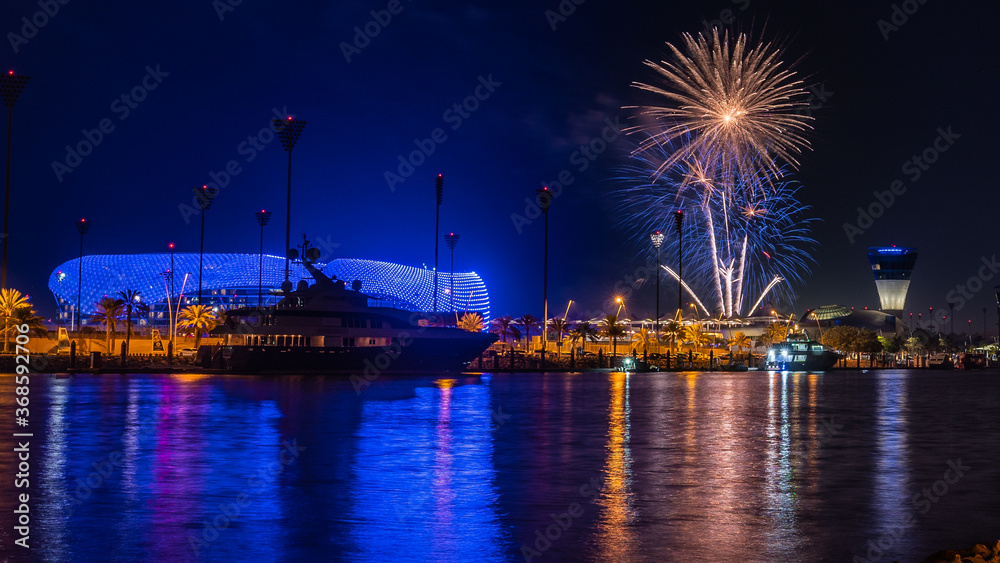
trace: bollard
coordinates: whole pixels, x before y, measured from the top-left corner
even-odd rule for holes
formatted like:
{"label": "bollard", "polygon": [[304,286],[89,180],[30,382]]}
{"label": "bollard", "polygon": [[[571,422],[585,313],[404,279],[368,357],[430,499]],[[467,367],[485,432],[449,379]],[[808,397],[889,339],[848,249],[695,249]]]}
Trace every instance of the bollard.
{"label": "bollard", "polygon": [[575,370],[575,348],[571,349],[570,358],[570,369],[571,371]]}
{"label": "bollard", "polygon": [[70,348],[70,368],[75,370],[76,364],[76,341],[71,341]]}
{"label": "bollard", "polygon": [[167,348],[167,364],[172,366],[173,364],[173,345],[172,341],[168,341]]}

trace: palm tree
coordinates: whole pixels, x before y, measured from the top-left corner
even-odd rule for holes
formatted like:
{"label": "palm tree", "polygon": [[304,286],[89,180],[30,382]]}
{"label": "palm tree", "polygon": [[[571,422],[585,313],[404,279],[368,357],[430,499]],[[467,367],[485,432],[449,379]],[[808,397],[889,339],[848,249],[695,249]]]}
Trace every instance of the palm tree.
{"label": "palm tree", "polygon": [[194,329],[196,338],[194,348],[199,349],[203,332],[208,332],[217,326],[219,321],[214,311],[209,307],[205,305],[193,305],[181,310],[178,316],[178,326]]}
{"label": "palm tree", "polygon": [[657,342],[655,333],[647,328],[643,327],[638,332],[633,334],[633,339],[643,346],[643,354],[646,354],[647,350],[647,346],[650,342],[654,344]]}
{"label": "palm tree", "polygon": [[588,321],[581,321],[570,331],[572,342],[575,347],[575,341],[580,340],[583,348],[585,351],[585,345],[587,340],[596,341],[598,334],[597,328]]}
{"label": "palm tree", "polygon": [[743,332],[737,332],[729,339],[728,344],[729,346],[737,348],[737,354],[740,354],[743,347],[750,348],[751,342],[749,337]]}
{"label": "palm tree", "polygon": [[506,342],[507,338],[509,337],[513,338],[513,318],[508,315],[504,316],[501,316],[491,320],[491,325],[490,332],[498,335],[502,342]]}
{"label": "palm tree", "polygon": [[602,321],[603,325],[602,332],[605,336],[611,338],[613,346],[613,357],[616,357],[617,339],[626,334],[626,330],[619,321],[617,314],[608,314]]}
{"label": "palm tree", "polygon": [[[569,332],[569,323],[561,317],[555,317],[549,321],[549,329],[555,332],[557,337],[557,342],[562,342],[565,334]],[[561,355],[561,346],[557,346],[557,355]]]}
{"label": "palm tree", "polygon": [[28,325],[28,331],[34,336],[44,338],[48,336],[48,331],[44,325],[43,318],[36,315],[34,310],[30,306],[16,309],[11,319],[12,330],[15,326]]}
{"label": "palm tree", "polygon": [[13,317],[22,309],[27,308],[30,310],[29,298],[15,289],[7,288],[0,291],[0,316],[3,320],[3,340],[4,338],[3,352],[8,352],[8,338],[12,327],[16,324]]}
{"label": "palm tree", "polygon": [[767,346],[783,341],[787,336],[788,326],[776,322],[769,325],[760,339],[762,343]]}
{"label": "palm tree", "polygon": [[112,353],[114,344],[114,335],[118,320],[122,319],[124,304],[122,301],[108,296],[104,296],[96,304],[96,311],[90,318],[100,324],[104,324],[106,329],[106,350],[108,354]]}
{"label": "palm tree", "polygon": [[130,341],[133,315],[140,318],[149,314],[149,306],[141,301],[141,293],[137,290],[130,289],[118,292],[125,309],[125,319],[127,327],[126,338],[126,355],[130,348]]}
{"label": "palm tree", "polygon": [[684,340],[691,342],[694,347],[696,352],[700,351],[701,346],[705,344],[707,340],[707,335],[703,330],[701,326],[697,324],[693,324],[684,327]]}
{"label": "palm tree", "polygon": [[538,319],[529,314],[525,314],[514,321],[524,328],[524,334],[526,342],[526,351],[530,351],[530,333],[533,328],[538,325]]}
{"label": "palm tree", "polygon": [[457,324],[458,328],[471,332],[481,332],[484,325],[482,316],[478,313],[473,312],[471,313],[465,313],[460,319]]}
{"label": "palm tree", "polygon": [[683,333],[683,327],[678,321],[670,321],[661,327],[661,339],[667,342],[672,352],[674,347],[678,343]]}

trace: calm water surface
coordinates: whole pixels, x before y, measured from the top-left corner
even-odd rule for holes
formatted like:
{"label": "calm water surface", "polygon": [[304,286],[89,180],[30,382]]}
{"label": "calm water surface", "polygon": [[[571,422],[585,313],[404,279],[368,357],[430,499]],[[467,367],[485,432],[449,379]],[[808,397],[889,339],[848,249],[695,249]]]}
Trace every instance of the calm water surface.
{"label": "calm water surface", "polygon": [[8,560],[95,561],[852,561],[855,554],[871,561],[916,561],[937,550],[1000,539],[1000,372],[886,372],[813,374],[721,373],[601,374],[494,374],[449,378],[423,376],[383,378],[359,392],[343,378],[270,378],[174,375],[34,377],[31,387],[31,558],[13,545],[14,473],[13,376],[0,376],[0,402],[5,408],[0,433],[1,510],[0,549]]}

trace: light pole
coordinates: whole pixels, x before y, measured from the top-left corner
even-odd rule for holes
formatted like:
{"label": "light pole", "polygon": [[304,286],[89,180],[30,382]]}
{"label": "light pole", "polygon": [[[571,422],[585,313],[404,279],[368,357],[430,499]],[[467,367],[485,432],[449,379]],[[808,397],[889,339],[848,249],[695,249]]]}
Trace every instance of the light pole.
{"label": "light pole", "polygon": [[437,304],[438,292],[438,243],[440,208],[443,198],[443,174],[439,173],[436,178],[436,185],[435,189],[436,195],[436,208],[435,231],[434,239],[435,243],[434,254],[434,278],[433,301],[433,311],[437,312],[438,308]]}
{"label": "light pole", "polygon": [[444,236],[445,240],[451,252],[451,268],[450,287],[451,309],[454,313],[456,311],[454,303],[454,249],[459,239],[460,235],[456,235],[453,232]]}
{"label": "light pole", "polygon": [[675,225],[678,238],[678,321],[682,318],[683,305],[682,305],[683,275],[682,260],[683,256],[682,251],[682,234],[683,212],[682,210],[677,210],[674,214]]}
{"label": "light pole", "polygon": [[[80,235],[80,252],[78,266],[78,288],[76,312],[76,326],[79,327],[82,322],[82,305],[81,301],[82,297],[82,270],[83,248],[83,240],[92,223],[83,218],[75,223]],[[73,330],[73,324],[71,319],[71,330]]]}
{"label": "light pole", "polygon": [[262,307],[262,283],[263,261],[263,238],[264,228],[268,223],[273,212],[268,212],[263,209],[259,212],[255,212],[255,216],[260,226],[260,242],[259,265],[258,301],[258,307]]}
{"label": "light pole", "polygon": [[[997,300],[998,327],[998,335],[1000,335],[1000,285],[994,287],[996,302]],[[1000,336],[998,336],[998,342],[1000,342]],[[984,327],[984,333],[985,331],[985,325]]]}
{"label": "light pole", "polygon": [[198,199],[201,210],[201,226],[200,239],[199,262],[198,285],[198,304],[202,306],[202,278],[203,264],[204,242],[205,216],[212,203],[212,198],[208,194],[207,186],[192,188]]}
{"label": "light pole", "polygon": [[660,257],[659,250],[666,236],[659,231],[655,231],[651,236],[651,241],[654,247],[656,256],[656,313],[655,332],[657,343],[657,350],[659,350],[660,310],[660,290],[659,286],[660,278]]}
{"label": "light pole", "polygon": [[8,109],[7,145],[3,227],[2,246],[2,269],[0,269],[0,288],[7,289],[6,280],[7,276],[8,254],[10,195],[10,177],[13,107],[30,77],[17,75],[12,70],[0,78],[0,97]]}
{"label": "light pole", "polygon": [[170,327],[170,337],[169,341],[173,343],[174,327],[173,311],[171,303],[174,290],[174,256],[175,244],[171,242],[167,245],[170,252],[170,256],[169,283],[170,281],[168,300],[168,320]]}
{"label": "light pole", "polygon": [[547,267],[548,245],[548,211],[552,201],[553,196],[546,186],[541,189],[536,191],[536,200],[541,210],[545,217],[544,224],[543,263],[543,312],[541,341],[542,347],[542,354],[541,359],[544,367],[545,354],[547,347]]}
{"label": "light pole", "polygon": [[290,242],[291,198],[292,158],[292,152],[307,122],[302,120],[297,120],[289,115],[285,120],[274,118],[273,123],[276,133],[288,155],[287,192],[286,223],[286,231],[285,250],[286,254],[285,267],[285,278],[281,288],[285,291],[291,291],[292,287],[290,280],[290,258],[288,253],[291,249]]}

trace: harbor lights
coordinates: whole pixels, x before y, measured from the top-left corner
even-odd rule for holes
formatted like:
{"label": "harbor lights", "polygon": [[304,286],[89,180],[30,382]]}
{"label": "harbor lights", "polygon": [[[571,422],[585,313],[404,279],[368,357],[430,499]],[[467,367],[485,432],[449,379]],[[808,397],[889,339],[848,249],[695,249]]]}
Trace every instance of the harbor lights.
{"label": "harbor lights", "polygon": [[8,110],[7,145],[3,226],[2,239],[2,267],[0,267],[0,288],[6,289],[8,261],[9,226],[10,204],[10,180],[13,106],[19,97],[29,79],[29,76],[16,75],[13,70],[4,75],[0,75],[0,97]]}
{"label": "harbor lights", "polygon": [[272,119],[275,132],[288,156],[287,189],[286,224],[286,231],[285,250],[286,248],[284,279],[282,290],[289,293],[292,289],[290,279],[290,257],[288,253],[291,249],[290,240],[291,205],[292,152],[307,122],[303,120],[297,120],[288,115],[287,119]]}
{"label": "harbor lights", "polygon": [[262,307],[262,283],[263,261],[263,238],[264,228],[268,223],[272,214],[272,213],[263,209],[260,211],[255,213],[256,219],[260,226],[260,241],[259,264],[258,297],[258,307]]}

